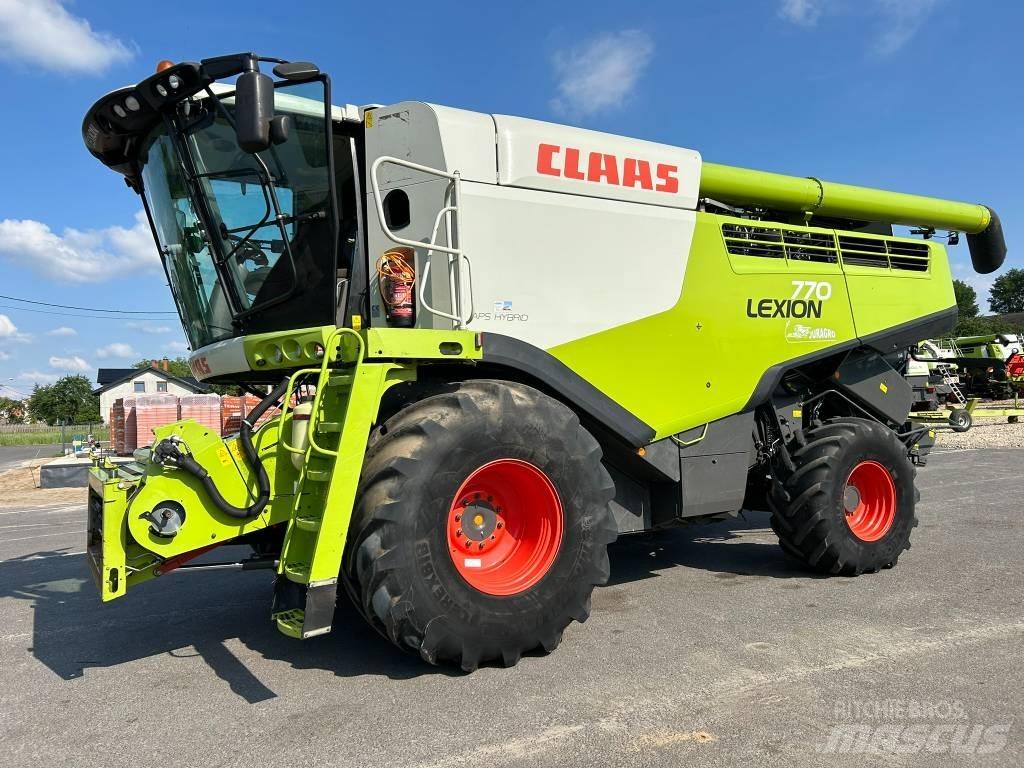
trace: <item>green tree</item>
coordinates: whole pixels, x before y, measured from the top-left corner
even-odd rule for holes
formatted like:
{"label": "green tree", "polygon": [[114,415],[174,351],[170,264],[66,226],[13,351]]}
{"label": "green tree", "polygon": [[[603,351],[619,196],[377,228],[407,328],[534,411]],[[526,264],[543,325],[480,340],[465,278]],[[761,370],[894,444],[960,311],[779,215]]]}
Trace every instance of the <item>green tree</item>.
{"label": "green tree", "polygon": [[5,397],[0,397],[0,421],[10,424],[19,424],[24,423],[26,412],[25,402]]}
{"label": "green tree", "polygon": [[979,313],[979,307],[977,301],[977,294],[974,288],[967,283],[958,279],[954,279],[953,282],[955,297],[959,312],[960,318],[975,318]]}
{"label": "green tree", "polygon": [[32,417],[52,425],[62,422],[68,424],[82,424],[100,421],[99,398],[92,394],[91,384],[84,375],[64,376],[51,385],[43,386],[36,385],[28,401],[28,410]]}
{"label": "green tree", "polygon": [[1018,268],[1011,268],[995,279],[990,290],[989,299],[991,310],[995,313],[1000,314],[1024,312],[1024,269]]}
{"label": "green tree", "polygon": [[[172,359],[168,357],[168,373],[179,378],[191,377],[192,373],[187,359],[179,356]],[[137,368],[147,368],[151,367],[151,362],[156,362],[159,368],[162,366],[162,361],[158,360],[152,361],[148,359],[144,359],[134,363],[132,367]]]}
{"label": "green tree", "polygon": [[966,317],[961,315],[952,333],[953,337],[980,336],[992,334],[999,332],[995,330],[993,322],[989,318],[981,317]]}

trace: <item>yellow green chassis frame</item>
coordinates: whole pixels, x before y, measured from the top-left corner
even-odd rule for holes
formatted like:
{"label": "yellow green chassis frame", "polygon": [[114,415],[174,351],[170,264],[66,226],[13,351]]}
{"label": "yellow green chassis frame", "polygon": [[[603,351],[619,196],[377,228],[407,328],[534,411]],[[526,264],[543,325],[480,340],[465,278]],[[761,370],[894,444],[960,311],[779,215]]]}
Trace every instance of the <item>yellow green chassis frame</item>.
{"label": "yellow green chassis frame", "polygon": [[[969,398],[964,408],[974,419],[983,418],[1007,418],[1010,423],[1017,423],[1024,414],[1024,404],[1019,403],[1017,399],[1014,400],[1014,407],[1008,408],[994,408],[986,407],[978,408],[979,398]],[[938,422],[944,422],[948,420],[955,409],[945,408],[932,411],[914,411],[910,415],[915,421]]]}
{"label": "yellow green chassis frame", "polygon": [[[253,442],[271,480],[271,500],[259,516],[245,520],[230,517],[213,506],[199,481],[185,471],[151,462],[115,466],[108,462],[93,468],[89,480],[88,558],[104,602],[123,596],[130,586],[152,579],[215,546],[277,524],[288,524],[277,572],[281,577],[308,588],[326,588],[333,599],[369,432],[376,418],[382,396],[393,385],[415,379],[417,361],[435,359],[473,361],[482,357],[474,332],[421,330],[414,335],[390,328],[359,331],[329,327],[303,333],[318,335],[325,353],[319,366],[292,372],[282,413],[253,434]],[[230,504],[245,507],[257,497],[255,475],[244,459],[237,437],[224,438],[189,419],[155,430],[155,442],[177,434],[196,460],[208,471],[222,495]],[[317,385],[304,451],[290,445],[292,413],[288,405],[293,389],[302,383]],[[186,520],[175,536],[155,535],[147,515],[164,502],[179,504]],[[309,626],[302,608],[275,612],[278,629],[292,637],[305,637],[329,631],[330,625]],[[298,470],[289,459],[292,452],[304,455]],[[366,360],[368,350],[385,362]]]}

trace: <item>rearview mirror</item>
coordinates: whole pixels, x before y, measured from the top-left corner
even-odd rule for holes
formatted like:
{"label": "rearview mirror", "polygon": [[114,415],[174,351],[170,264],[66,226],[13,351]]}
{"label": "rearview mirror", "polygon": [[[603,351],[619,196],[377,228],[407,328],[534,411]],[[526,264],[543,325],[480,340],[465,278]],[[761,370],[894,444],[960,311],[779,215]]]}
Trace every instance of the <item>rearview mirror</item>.
{"label": "rearview mirror", "polygon": [[271,121],[274,116],[274,91],[273,80],[268,76],[257,71],[247,71],[238,77],[236,85],[235,112],[236,134],[239,146],[243,150],[252,154],[266,150],[271,144]]}

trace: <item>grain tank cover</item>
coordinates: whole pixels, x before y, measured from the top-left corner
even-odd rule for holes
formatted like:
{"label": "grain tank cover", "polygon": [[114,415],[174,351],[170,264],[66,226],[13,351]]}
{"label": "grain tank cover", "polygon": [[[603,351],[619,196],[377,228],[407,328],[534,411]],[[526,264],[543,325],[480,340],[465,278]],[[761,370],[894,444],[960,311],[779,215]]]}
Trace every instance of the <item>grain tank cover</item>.
{"label": "grain tank cover", "polygon": [[497,133],[498,183],[503,185],[695,210],[698,200],[702,157],[696,151],[577,128],[504,115],[494,115]]}

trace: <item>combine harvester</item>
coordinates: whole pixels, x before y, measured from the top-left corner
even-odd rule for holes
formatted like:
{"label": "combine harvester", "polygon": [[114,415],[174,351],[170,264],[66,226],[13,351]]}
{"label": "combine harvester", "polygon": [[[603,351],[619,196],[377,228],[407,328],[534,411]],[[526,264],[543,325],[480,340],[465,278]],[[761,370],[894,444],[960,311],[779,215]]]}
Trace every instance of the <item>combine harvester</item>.
{"label": "combine harvester", "polygon": [[954,353],[951,360],[962,372],[965,385],[971,394],[996,400],[1015,398],[1024,391],[1024,357],[1020,338],[1015,334],[991,334],[982,336],[959,337],[949,344]]}
{"label": "combine harvester", "polygon": [[[537,121],[413,102],[373,107],[331,106],[329,79],[314,66],[243,55],[160,66],[155,76],[101,98],[84,118],[83,137],[91,154],[123,177],[145,206],[191,348],[191,367],[200,380],[273,387],[234,438],[224,439],[187,420],[156,431],[154,446],[126,468],[96,467],[90,479],[88,555],[104,600],[113,600],[156,576],[208,566],[188,562],[222,543],[250,543],[257,554],[236,566],[276,570],[272,618],[286,635],[304,639],[330,631],[340,584],[380,634],[434,664],[515,663],[525,651],[555,649],[568,623],[587,619],[592,589],[609,578],[608,544],[619,535],[769,508],[784,551],[820,572],[854,575],[892,566],[908,546],[915,519],[914,465],[928,447],[927,428],[908,422],[912,393],[902,374],[909,345],[953,327],[956,309],[946,251],[934,241],[892,236],[891,224],[966,232],[975,269],[992,273],[1006,256],[999,219],[986,207],[706,163],[692,150]],[[256,420],[279,405],[282,413],[255,430]]]}

